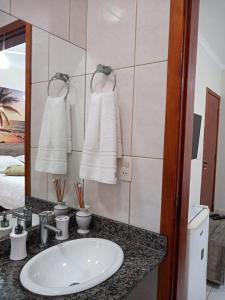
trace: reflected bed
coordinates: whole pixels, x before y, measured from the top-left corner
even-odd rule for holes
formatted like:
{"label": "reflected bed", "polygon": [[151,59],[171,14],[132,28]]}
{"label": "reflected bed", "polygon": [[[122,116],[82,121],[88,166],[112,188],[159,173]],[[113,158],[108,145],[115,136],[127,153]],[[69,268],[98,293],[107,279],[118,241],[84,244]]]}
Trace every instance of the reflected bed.
{"label": "reflected bed", "polygon": [[[25,183],[25,176],[7,176],[4,174],[0,174],[0,211],[2,210],[9,209],[13,209],[24,206],[25,202],[25,191],[24,187]],[[24,154],[24,144],[10,144],[0,143],[0,156],[9,156],[16,157]]]}
{"label": "reflected bed", "polygon": [[1,206],[6,209],[13,209],[24,206],[25,204],[25,196],[24,185],[25,177],[23,176],[7,176],[4,174],[0,174],[0,206]]}

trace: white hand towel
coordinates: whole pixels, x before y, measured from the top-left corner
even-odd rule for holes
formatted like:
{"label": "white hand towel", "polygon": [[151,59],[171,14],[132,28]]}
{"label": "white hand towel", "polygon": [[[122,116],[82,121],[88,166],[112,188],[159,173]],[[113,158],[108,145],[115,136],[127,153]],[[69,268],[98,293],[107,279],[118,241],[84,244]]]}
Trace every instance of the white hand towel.
{"label": "white hand towel", "polygon": [[69,99],[70,98],[67,98],[66,105],[66,110],[67,126],[67,153],[71,153],[72,151],[72,126],[71,109],[71,105]]}
{"label": "white hand towel", "polygon": [[71,135],[71,130],[69,124],[71,124],[70,115],[69,111],[67,108],[64,97],[55,97],[55,98],[48,96],[46,102],[45,109],[43,117],[38,149],[35,166],[36,171],[54,174],[67,174],[67,153],[70,152],[71,145],[67,143],[70,140],[69,135]]}
{"label": "white hand towel", "polygon": [[90,100],[88,119],[84,144],[80,168],[80,177],[84,179],[93,180],[104,183],[113,184],[117,183],[117,158],[121,158],[122,154],[121,131],[120,125],[119,110],[117,99],[113,91],[108,93],[93,93]]}

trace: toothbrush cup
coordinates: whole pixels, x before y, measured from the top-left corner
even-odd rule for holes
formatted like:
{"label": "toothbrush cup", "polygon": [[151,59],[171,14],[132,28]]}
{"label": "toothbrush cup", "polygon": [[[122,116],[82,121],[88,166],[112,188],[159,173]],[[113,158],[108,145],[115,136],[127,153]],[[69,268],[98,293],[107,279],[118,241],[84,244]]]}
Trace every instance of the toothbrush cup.
{"label": "toothbrush cup", "polygon": [[76,220],[78,227],[77,233],[78,232],[80,234],[85,234],[89,233],[90,229],[89,231],[90,222],[91,224],[92,215],[89,210],[91,206],[87,205],[86,204],[84,208],[78,208],[79,210],[76,214]]}

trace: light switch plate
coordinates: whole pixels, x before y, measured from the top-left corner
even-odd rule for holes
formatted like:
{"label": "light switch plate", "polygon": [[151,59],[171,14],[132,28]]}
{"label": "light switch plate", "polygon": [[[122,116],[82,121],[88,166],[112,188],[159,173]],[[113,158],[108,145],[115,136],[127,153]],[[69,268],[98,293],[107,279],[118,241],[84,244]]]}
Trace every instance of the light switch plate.
{"label": "light switch plate", "polygon": [[125,181],[130,182],[132,179],[132,157],[128,156],[124,156],[120,159],[119,166],[119,179]]}

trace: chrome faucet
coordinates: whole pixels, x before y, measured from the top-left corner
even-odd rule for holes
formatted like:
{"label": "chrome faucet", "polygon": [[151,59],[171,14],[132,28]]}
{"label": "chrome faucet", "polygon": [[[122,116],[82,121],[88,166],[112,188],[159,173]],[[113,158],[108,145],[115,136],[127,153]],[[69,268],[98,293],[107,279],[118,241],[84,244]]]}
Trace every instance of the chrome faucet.
{"label": "chrome faucet", "polygon": [[46,211],[39,213],[40,223],[40,228],[41,240],[41,244],[42,246],[46,246],[48,241],[48,232],[49,230],[55,232],[57,236],[62,236],[62,231],[53,226],[52,226],[48,224],[49,220],[49,213]]}
{"label": "chrome faucet", "polygon": [[32,209],[29,207],[24,207],[23,210],[23,212],[12,212],[12,216],[15,218],[19,218],[17,219],[24,221],[24,225],[25,229],[31,227],[32,227]]}

